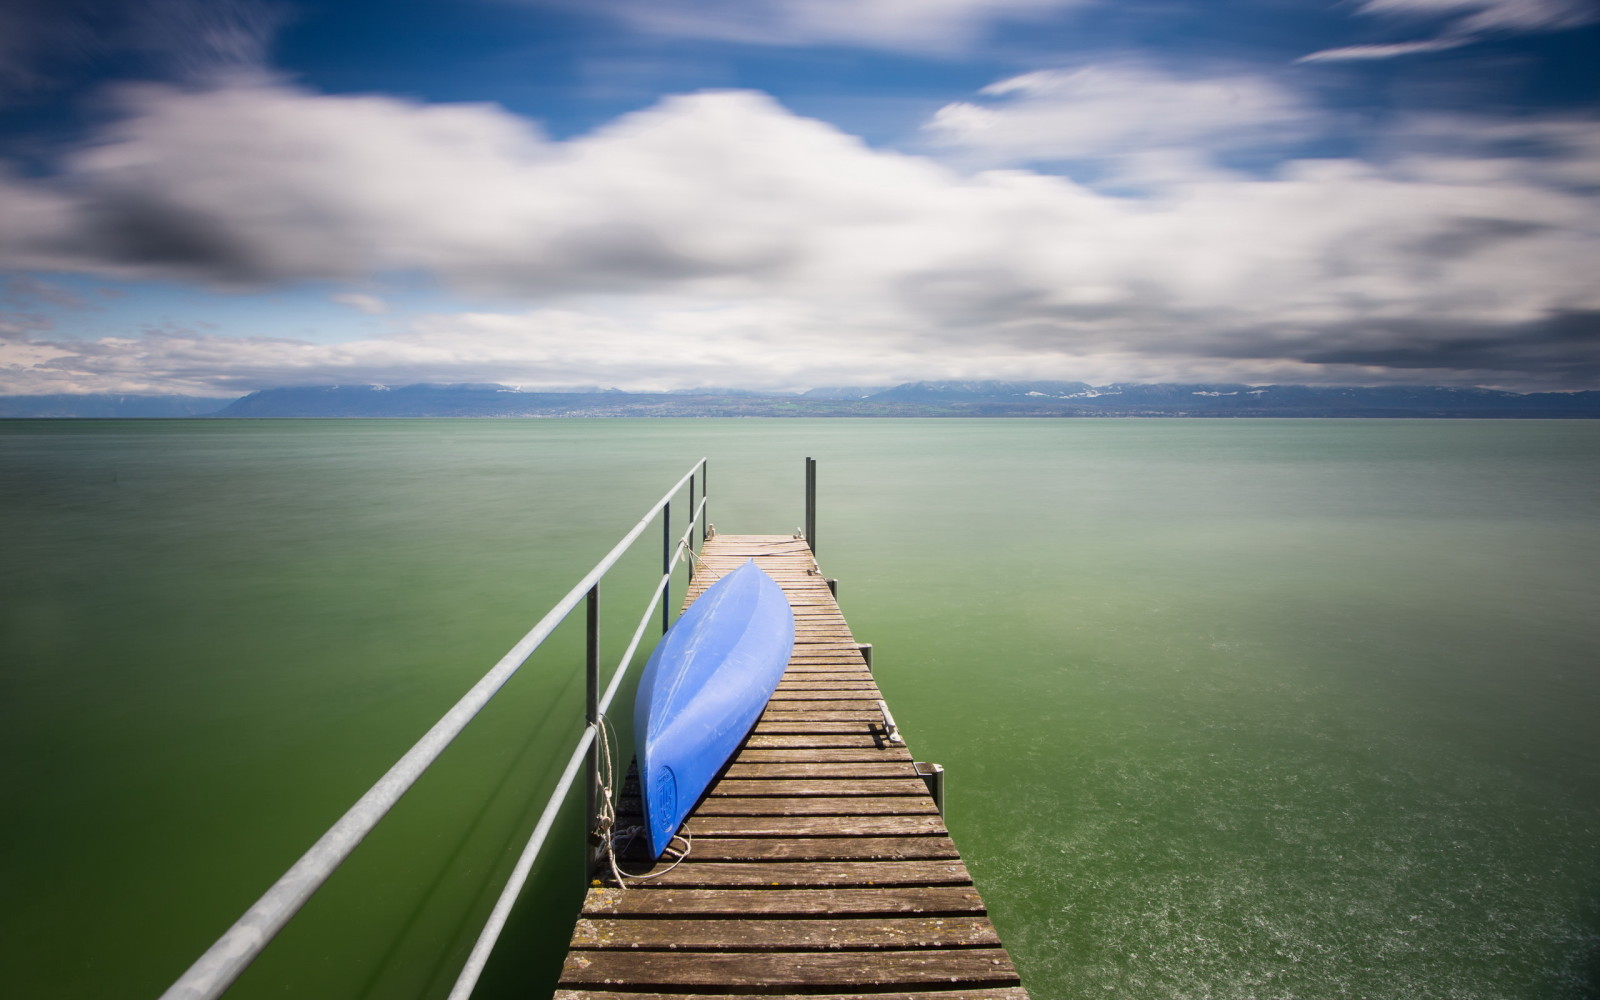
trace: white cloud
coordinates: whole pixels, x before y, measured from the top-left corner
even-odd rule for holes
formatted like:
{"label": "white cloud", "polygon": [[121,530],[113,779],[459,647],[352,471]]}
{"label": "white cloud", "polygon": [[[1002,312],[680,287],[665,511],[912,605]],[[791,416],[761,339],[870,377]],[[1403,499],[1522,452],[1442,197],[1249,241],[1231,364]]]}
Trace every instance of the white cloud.
{"label": "white cloud", "polygon": [[658,34],[755,44],[790,45],[841,44],[897,50],[946,52],[966,49],[980,42],[996,22],[1028,19],[1087,3],[1092,0],[586,0],[582,9],[607,11],[639,30]]}
{"label": "white cloud", "polygon": [[1201,78],[1178,77],[1150,67],[1122,62],[1069,70],[1038,71],[996,83],[979,92],[988,102],[959,102],[941,108],[924,128],[940,145],[1011,163],[1126,157],[1154,151],[1191,149],[1210,150],[1279,143],[1302,136],[1318,117],[1300,96],[1262,77],[1242,74]]}
{"label": "white cloud", "polygon": [[[1141,197],[1112,197],[1064,178],[1011,169],[961,175],[925,158],[882,152],[752,93],[714,93],[672,98],[580,139],[552,143],[523,120],[492,106],[423,106],[388,98],[322,97],[276,85],[205,91],[142,90],[127,116],[53,180],[0,179],[0,263],[24,268],[259,286],[309,279],[359,282],[394,271],[424,272],[460,290],[527,300],[527,310],[429,316],[394,337],[327,345],[173,332],[81,342],[65,331],[19,331],[8,348],[7,386],[162,386],[189,391],[348,381],[501,381],[531,385],[839,384],[929,377],[1208,378],[1563,384],[1596,377],[1600,364],[1583,346],[1600,309],[1591,263],[1600,255],[1600,210],[1577,182],[1600,168],[1600,145],[1580,138],[1589,121],[1542,122],[1547,156],[1531,161],[1466,143],[1502,128],[1506,146],[1522,145],[1539,123],[1433,119],[1383,167],[1350,160],[1300,162],[1262,179],[1172,168]],[[1265,90],[1236,117],[1214,109],[1229,83],[1198,87],[1193,142],[1235,134],[1292,105]],[[1052,93],[1038,81],[1003,85],[999,98]],[[1079,148],[1104,150],[1121,141],[1107,126]]]}
{"label": "white cloud", "polygon": [[364,293],[349,292],[351,293],[339,293],[329,296],[334,303],[348,306],[368,315],[380,315],[388,312],[388,304],[382,298]]}
{"label": "white cloud", "polygon": [[1452,30],[1469,33],[1494,30],[1525,31],[1554,30],[1579,26],[1600,19],[1592,0],[1363,0],[1356,13],[1416,18],[1457,17],[1451,26]]}
{"label": "white cloud", "polygon": [[1296,60],[1302,63],[1385,59],[1414,54],[1449,50],[1470,44],[1474,40],[1465,36],[1399,43],[1358,45],[1322,50],[1311,53]]}
{"label": "white cloud", "polygon": [[1475,43],[1494,35],[1563,30],[1600,21],[1600,5],[1593,0],[1364,0],[1355,11],[1359,14],[1409,20],[1442,22],[1434,38],[1385,44],[1368,44],[1322,50],[1301,58],[1301,62],[1380,59],[1452,49]]}

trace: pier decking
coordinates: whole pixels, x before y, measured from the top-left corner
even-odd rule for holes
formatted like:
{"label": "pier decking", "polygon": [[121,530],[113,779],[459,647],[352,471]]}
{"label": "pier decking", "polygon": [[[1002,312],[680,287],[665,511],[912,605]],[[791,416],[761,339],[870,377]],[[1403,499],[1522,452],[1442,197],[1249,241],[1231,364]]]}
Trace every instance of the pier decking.
{"label": "pier decking", "polygon": [[809,1000],[1028,1000],[932,799],[905,746],[892,741],[877,703],[882,695],[805,542],[784,536],[723,535],[707,541],[689,599],[750,557],[783,586],[796,615],[797,641],[783,680],[751,735],[685,824],[693,848],[687,860],[649,880],[588,890],[555,1000],[674,1000],[805,997]]}

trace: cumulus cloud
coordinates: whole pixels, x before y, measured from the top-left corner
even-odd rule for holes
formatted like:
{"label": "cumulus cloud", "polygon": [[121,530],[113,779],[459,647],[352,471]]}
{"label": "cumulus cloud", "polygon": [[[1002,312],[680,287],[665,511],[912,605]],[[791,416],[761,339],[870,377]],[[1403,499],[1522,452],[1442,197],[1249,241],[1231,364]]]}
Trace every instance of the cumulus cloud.
{"label": "cumulus cloud", "polygon": [[983,102],[959,102],[942,107],[924,127],[937,144],[1007,163],[1023,163],[1102,158],[1124,158],[1172,149],[1220,149],[1276,144],[1302,135],[1317,116],[1300,96],[1262,77],[1242,74],[1206,77],[1181,77],[1136,63],[1111,63],[1070,70],[1043,70],[1000,81],[979,91]]}
{"label": "cumulus cloud", "polygon": [[[129,95],[127,116],[50,179],[0,178],[0,262],[19,268],[197,281],[239,289],[325,279],[356,283],[393,271],[426,272],[460,291],[528,301],[526,311],[429,316],[393,338],[338,344],[219,337],[181,331],[86,342],[42,330],[12,337],[8,384],[135,385],[140,379],[195,391],[340,381],[475,380],[536,384],[833,384],[931,377],[1226,378],[1248,381],[1428,381],[1533,386],[1580,384],[1595,368],[1580,320],[1600,310],[1591,264],[1600,252],[1600,208],[1575,178],[1596,175],[1600,146],[1579,136],[1587,122],[1428,121],[1426,144],[1393,150],[1382,165],[1351,160],[1293,161],[1266,178],[1203,171],[1174,177],[1137,196],[1114,196],[1065,178],[1016,169],[960,173],[927,158],[881,151],[753,93],[709,93],[672,98],[580,138],[554,143],[526,121],[493,106],[426,106],[391,98],[319,96],[279,85],[252,84],[205,91],[148,88]],[[1196,143],[1286,114],[1293,101],[1264,89],[1233,119],[1220,111],[1193,128]],[[1045,102],[1060,81],[1043,77],[990,96]],[[1505,129],[1502,155],[1451,145],[1451,134],[1489,135]],[[1511,154],[1538,127],[1548,146],[1537,160]],[[1074,149],[1107,150],[1117,137],[1103,127]]]}
{"label": "cumulus cloud", "polygon": [[636,29],[657,34],[753,44],[788,45],[839,44],[907,51],[949,52],[966,49],[981,41],[996,22],[1027,19],[1087,3],[1091,0],[584,0],[583,10],[606,12]]}
{"label": "cumulus cloud", "polygon": [[1379,59],[1458,48],[1498,35],[1561,30],[1578,27],[1600,20],[1600,7],[1592,0],[1364,0],[1355,10],[1359,14],[1416,22],[1432,22],[1437,25],[1435,37],[1385,44],[1367,44],[1322,50],[1303,57],[1302,62]]}

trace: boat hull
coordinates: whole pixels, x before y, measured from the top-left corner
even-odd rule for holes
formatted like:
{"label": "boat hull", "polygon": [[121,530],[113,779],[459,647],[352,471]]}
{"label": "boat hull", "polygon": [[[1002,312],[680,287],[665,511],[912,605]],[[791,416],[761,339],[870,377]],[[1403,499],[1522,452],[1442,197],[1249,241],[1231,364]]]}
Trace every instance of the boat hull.
{"label": "boat hull", "polygon": [[644,817],[652,856],[660,856],[687,815],[761,715],[789,661],[795,638],[794,615],[780,587],[751,560],[716,582],[691,604],[652,653],[641,679],[635,710],[635,732]]}

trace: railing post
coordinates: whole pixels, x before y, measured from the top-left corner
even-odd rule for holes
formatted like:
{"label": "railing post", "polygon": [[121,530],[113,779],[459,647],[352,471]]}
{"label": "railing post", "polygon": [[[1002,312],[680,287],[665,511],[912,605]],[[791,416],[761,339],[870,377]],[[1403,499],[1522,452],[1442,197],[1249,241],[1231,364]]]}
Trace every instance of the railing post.
{"label": "railing post", "polygon": [[816,460],[807,456],[805,460],[805,520],[804,535],[814,557],[817,553],[816,528]]}
{"label": "railing post", "polygon": [[[585,720],[588,727],[597,729],[599,725],[600,629],[600,585],[597,581],[588,591],[586,601],[586,701]],[[586,845],[585,872],[586,876],[597,858],[599,845],[596,841],[595,831],[599,813],[600,781],[600,755],[603,743],[597,738],[591,744],[588,751],[586,793]]]}
{"label": "railing post", "polygon": [[689,553],[690,557],[687,561],[687,581],[692,584],[695,571],[695,559],[694,518],[696,518],[698,509],[696,491],[696,479],[692,474],[689,481],[689,509],[691,521],[690,530],[687,534],[690,548]]}
{"label": "railing post", "polygon": [[709,472],[708,461],[702,461],[701,466],[701,482],[702,496],[706,498],[706,507],[701,524],[701,541],[704,542],[709,536],[710,513],[709,508]]}
{"label": "railing post", "polygon": [[661,606],[662,614],[662,633],[666,633],[670,625],[671,617],[671,584],[670,575],[672,567],[671,505],[669,501],[663,508],[662,571],[667,578],[663,591]]}

